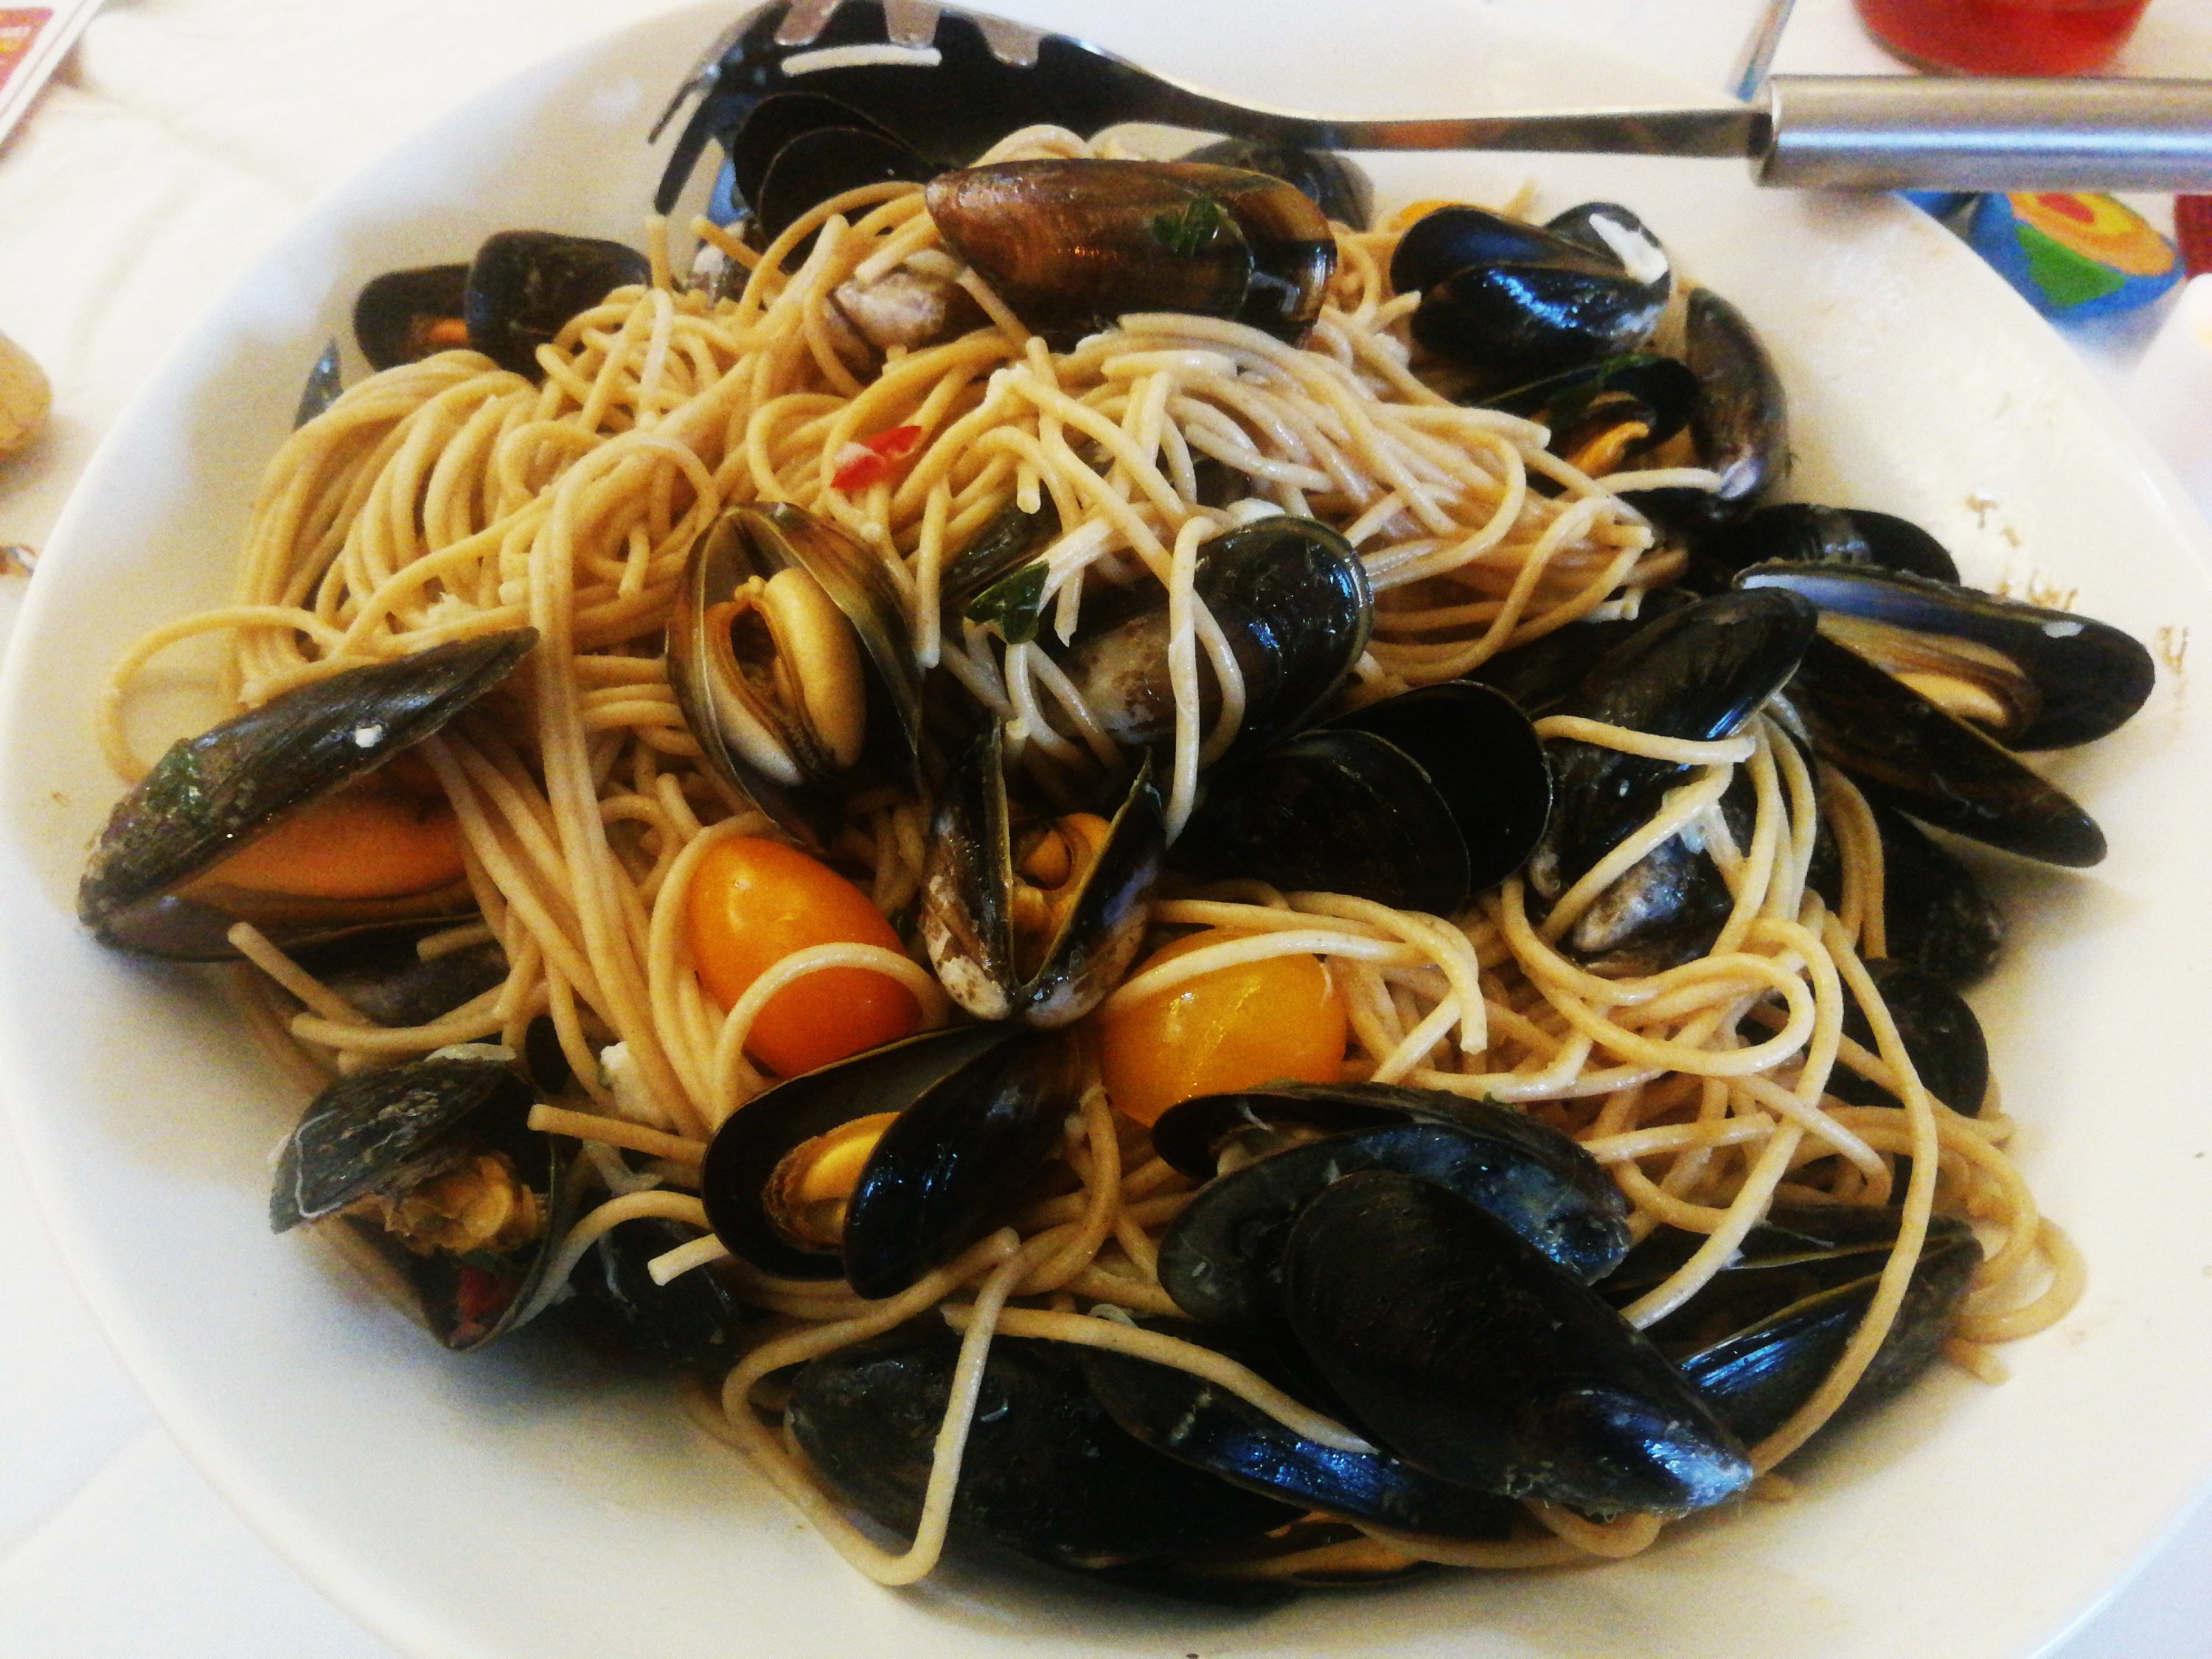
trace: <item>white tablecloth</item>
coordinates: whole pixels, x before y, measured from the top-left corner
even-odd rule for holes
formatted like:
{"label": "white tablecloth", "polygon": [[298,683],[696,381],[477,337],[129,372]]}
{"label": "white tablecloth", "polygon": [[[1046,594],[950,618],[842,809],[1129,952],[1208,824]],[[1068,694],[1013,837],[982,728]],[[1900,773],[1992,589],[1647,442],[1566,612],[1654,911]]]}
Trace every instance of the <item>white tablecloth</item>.
{"label": "white tablecloth", "polygon": [[[112,0],[28,123],[0,153],[0,325],[44,363],[57,388],[53,430],[32,453],[0,466],[0,543],[41,541],[95,443],[150,364],[229,278],[257,257],[312,199],[431,117],[528,63],[664,6],[650,0]],[[386,1659],[390,1651],[299,1577],[190,1468],[109,1352],[39,1226],[12,1144],[0,1134],[0,1656],[20,1659]],[[2212,1510],[2185,1522],[2139,1579],[2062,1649],[2063,1659],[2201,1659],[2212,1654]],[[1756,0],[1469,0],[1599,34],[1621,50],[1650,52],[1721,88],[1757,9]],[[1802,0],[1777,64],[1782,70],[1867,71],[1895,69],[1859,32],[1846,0]],[[2201,0],[2157,0],[2120,67],[2134,73],[2212,76],[2212,9]],[[2151,322],[2144,319],[2075,339],[2118,388]],[[0,580],[0,638],[20,599],[20,579]]]}

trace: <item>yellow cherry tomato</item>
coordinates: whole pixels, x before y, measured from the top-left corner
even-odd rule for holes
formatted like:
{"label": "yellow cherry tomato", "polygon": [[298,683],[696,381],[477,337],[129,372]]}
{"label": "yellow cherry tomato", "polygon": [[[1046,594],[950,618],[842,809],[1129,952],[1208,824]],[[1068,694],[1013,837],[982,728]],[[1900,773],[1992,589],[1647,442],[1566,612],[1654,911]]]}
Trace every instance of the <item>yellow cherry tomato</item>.
{"label": "yellow cherry tomato", "polygon": [[[687,902],[688,929],[696,971],[709,993],[726,1011],[763,972],[795,951],[819,945],[854,942],[899,951],[897,934],[864,893],[817,860],[794,848],[768,840],[738,837],[718,842],[703,856],[693,876]],[[746,1048],[762,1065],[781,1077],[793,1076],[914,1033],[921,1021],[921,1007],[912,992],[895,978],[865,968],[832,968],[804,975],[770,998],[752,1025]]]}
{"label": "yellow cherry tomato", "polygon": [[[1348,1028],[1344,1000],[1322,962],[1303,954],[1273,957],[1206,973],[1098,1018],[1103,1079],[1115,1109],[1147,1127],[1170,1106],[1195,1096],[1245,1089],[1278,1079],[1328,1084],[1340,1079]],[[1138,970],[1245,934],[1217,928],[1177,939],[1154,954]]]}

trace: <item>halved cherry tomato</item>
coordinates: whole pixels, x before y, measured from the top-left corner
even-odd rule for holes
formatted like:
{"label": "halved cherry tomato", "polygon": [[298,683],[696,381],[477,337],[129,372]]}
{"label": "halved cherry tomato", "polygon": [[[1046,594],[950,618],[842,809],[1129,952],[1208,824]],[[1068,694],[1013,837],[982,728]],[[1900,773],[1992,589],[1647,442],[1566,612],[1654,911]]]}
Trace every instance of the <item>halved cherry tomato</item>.
{"label": "halved cherry tomato", "polygon": [[463,836],[455,816],[426,763],[404,755],[347,787],[293,814],[200,878],[204,883],[304,897],[346,900],[395,897],[435,891],[464,878]]}
{"label": "halved cherry tomato", "polygon": [[[718,842],[702,858],[688,894],[687,922],[696,972],[710,994],[726,1011],[763,972],[795,951],[823,944],[857,943],[899,951],[897,934],[866,895],[823,864],[795,848],[763,839],[739,837]],[[770,998],[752,1026],[746,1048],[763,1065],[780,1076],[792,1076],[911,1034],[921,1024],[921,1009],[913,993],[896,979],[870,969],[836,967],[805,975]]]}
{"label": "halved cherry tomato", "polygon": [[[1217,969],[1098,1018],[1103,1079],[1115,1109],[1148,1127],[1169,1107],[1195,1096],[1245,1089],[1278,1079],[1326,1084],[1340,1080],[1348,1025],[1344,1000],[1323,963],[1310,955],[1292,955]],[[1244,934],[1216,928],[1177,939],[1154,954],[1135,971]]]}

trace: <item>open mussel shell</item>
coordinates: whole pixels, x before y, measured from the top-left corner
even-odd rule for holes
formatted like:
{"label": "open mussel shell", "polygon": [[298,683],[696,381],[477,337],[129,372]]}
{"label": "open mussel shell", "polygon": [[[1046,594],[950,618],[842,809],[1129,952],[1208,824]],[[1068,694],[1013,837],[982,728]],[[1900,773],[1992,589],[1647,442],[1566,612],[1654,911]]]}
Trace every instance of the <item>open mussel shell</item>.
{"label": "open mussel shell", "polygon": [[[1160,1282],[1185,1313],[1211,1326],[1267,1339],[1280,1332],[1284,1241],[1303,1206],[1338,1177],[1358,1170],[1386,1170],[1437,1183],[1484,1209],[1580,1281],[1594,1281],[1612,1268],[1629,1248],[1626,1200],[1599,1165],[1566,1136],[1505,1107],[1395,1085],[1281,1085],[1194,1099],[1170,1109],[1154,1127],[1154,1148],[1184,1171],[1208,1181],[1162,1238]],[[1223,1158],[1233,1143],[1243,1166],[1231,1168]]]}
{"label": "open mussel shell", "polygon": [[1698,388],[1689,422],[1698,465],[1720,475],[1712,490],[1673,489],[1632,492],[1627,498],[1653,515],[1671,522],[1710,523],[1739,514],[1784,481],[1790,465],[1787,398],[1781,380],[1757,334],[1738,308],[1710,289],[1694,288],[1686,301],[1683,352]]}
{"label": "open mussel shell", "polygon": [[1929,824],[2021,855],[2064,866],[2082,867],[2100,862],[2107,850],[2102,830],[2080,805],[1994,742],[1854,652],[1817,635],[1808,646],[1788,694],[1821,757],[1849,774],[1868,795]]}
{"label": "open mussel shell", "polygon": [[[1000,1223],[1062,1137],[1065,1121],[1079,1103],[1080,1079],[1073,1047],[1066,1039],[1011,1025],[957,1027],[890,1044],[776,1085],[732,1115],[714,1135],[702,1167],[701,1196],[715,1233],[732,1253],[767,1273],[795,1279],[844,1279],[863,1297],[894,1296]],[[811,1142],[857,1119],[880,1113],[897,1114],[869,1152],[846,1203],[836,1243],[795,1232],[780,1193]]]}
{"label": "open mussel shell", "polygon": [[[1900,1209],[1826,1205],[1778,1206],[1747,1234],[1735,1260],[1679,1309],[1650,1327],[1644,1334],[1681,1370],[1732,1433],[1751,1444],[1774,1432],[1826,1380],[1869,1307],[1898,1236]],[[1852,1414],[1891,1398],[1927,1368],[1940,1351],[1984,1256],[1970,1225],[1959,1217],[1934,1215],[1896,1319],[1845,1405]],[[1638,1249],[1601,1290],[1623,1306],[1668,1278],[1705,1238],[1663,1227]]]}
{"label": "open mussel shell", "polygon": [[1083,1018],[1118,984],[1143,942],[1165,845],[1162,808],[1149,760],[1141,764],[1086,870],[1078,864],[1057,893],[1048,932],[1035,932],[1018,913],[1023,884],[1015,865],[1016,821],[1006,781],[1003,728],[994,723],[984,731],[949,779],[935,816],[923,872],[920,928],[927,952],[949,996],[976,1018],[1056,1027]]}
{"label": "open mussel shell", "polygon": [[[1502,1540],[1510,1535],[1519,1509],[1511,1501],[1437,1479],[1382,1451],[1351,1452],[1312,1441],[1219,1386],[1186,1370],[1103,1350],[1084,1349],[1081,1359],[1091,1391],[1121,1429],[1153,1449],[1240,1486],[1310,1510],[1407,1531],[1463,1539]],[[1147,1320],[1145,1328],[1223,1352],[1295,1395],[1294,1379],[1271,1374],[1268,1353],[1205,1327]]]}
{"label": "open mussel shell", "polygon": [[638,251],[613,240],[533,230],[495,233],[483,243],[469,269],[463,312],[471,347],[507,368],[536,381],[544,379],[536,350],[556,337],[572,317],[599,303],[613,289],[647,283],[651,275],[648,262]]}
{"label": "open mussel shell", "polygon": [[1334,238],[1319,209],[1296,187],[1255,172],[1190,162],[1047,160],[994,163],[939,175],[927,186],[927,208],[950,247],[986,279],[1023,322],[1059,347],[1109,327],[1123,313],[1164,311],[1227,319],[1295,342],[1317,317],[1335,259]]}
{"label": "open mussel shell", "polygon": [[[1923,1087],[1938,1100],[1962,1115],[1978,1116],[1989,1086],[1990,1067],[1986,1038],[1971,1007],[1947,983],[1909,962],[1884,958],[1865,963]],[[1827,1091],[1840,1098],[1858,1104],[1897,1105],[1890,1092],[1839,1065],[1831,1075]],[[1878,1052],[1869,1021],[1855,1000],[1847,1002],[1843,1034],[1871,1052]]]}
{"label": "open mussel shell", "polygon": [[[336,1081],[316,1097],[281,1149],[270,1206],[271,1229],[280,1232],[346,1212],[413,1284],[432,1332],[450,1348],[472,1350],[507,1331],[531,1299],[567,1226],[569,1209],[565,1144],[527,1127],[532,1091],[498,1051],[481,1056],[449,1053]],[[362,1208],[395,1212],[411,1231],[412,1244]]]}
{"label": "open mussel shell", "polygon": [[[1200,550],[1193,586],[1229,643],[1243,678],[1245,702],[1243,719],[1228,754],[1250,753],[1307,725],[1346,684],[1372,635],[1373,599],[1362,560],[1337,532],[1312,520],[1273,514],[1214,538]],[[1058,660],[1103,729],[1126,745],[1148,745],[1169,738],[1175,729],[1175,700],[1167,674],[1168,600],[1164,589],[1153,588],[1133,613],[1109,614],[1097,629],[1080,634]],[[1200,653],[1201,716],[1210,724],[1218,706],[1218,690],[1210,660]]]}
{"label": "open mussel shell", "polygon": [[1698,535],[1692,544],[1692,576],[1717,591],[1748,567],[1767,563],[1867,565],[1955,585],[1960,580],[1955,562],[1939,541],[1909,520],[1871,510],[1785,501],[1759,507]]}
{"label": "open mussel shell", "polygon": [[364,285],[356,301],[352,321],[356,343],[372,368],[380,371],[469,343],[463,314],[470,268],[461,264],[384,272]]}
{"label": "open mussel shell", "polygon": [[[1719,595],[1658,617],[1606,653],[1551,710],[1673,737],[1710,742],[1735,734],[1794,673],[1815,632],[1815,615],[1809,603],[1778,593]],[[1548,744],[1554,774],[1554,809],[1530,864],[1531,884],[1541,899],[1554,899],[1655,812],[1665,792],[1683,780],[1690,769],[1568,739]],[[1662,926],[1668,919],[1656,912],[1638,917],[1638,927]],[[1678,840],[1657,849],[1656,856],[1677,857]]]}
{"label": "open mussel shell", "polygon": [[2150,694],[2155,672],[2149,650],[2124,631],[2093,618],[1990,595],[1950,583],[1863,565],[1763,563],[1747,569],[1736,580],[1745,588],[1783,587],[1799,593],[1820,608],[1823,634],[1856,652],[2012,750],[2028,750],[2076,745],[2108,734],[2133,716]]}
{"label": "open mussel shell", "polygon": [[[986,1540],[1059,1565],[1085,1568],[1170,1556],[1265,1533],[1297,1518],[1298,1510],[1217,1479],[1146,1446],[1118,1427],[1088,1389],[1079,1351],[1060,1344],[1000,1336],[989,1349],[948,1532],[955,1545]],[[786,1421],[807,1459],[837,1498],[898,1532],[916,1527],[958,1356],[960,1338],[933,1316],[811,1361],[793,1378]]]}
{"label": "open mussel shell", "polygon": [[1395,291],[1423,295],[1411,324],[1415,341],[1438,356],[1476,370],[1493,384],[1512,385],[1638,348],[1650,336],[1665,308],[1671,282],[1663,251],[1625,209],[1578,217],[1571,209],[1560,229],[1543,228],[1470,206],[1450,206],[1428,213],[1409,228],[1393,256],[1390,277]]}
{"label": "open mussel shell", "polygon": [[[825,126],[811,129],[788,140],[775,155],[752,196],[757,238],[763,247],[812,209],[838,194],[867,185],[892,182],[925,183],[940,169],[899,141],[877,131],[853,126]],[[795,252],[790,263],[795,265],[804,255]]]}
{"label": "open mussel shell", "polygon": [[225,937],[234,921],[249,920],[283,942],[474,911],[465,884],[384,900],[335,900],[254,892],[204,880],[225,859],[268,832],[285,816],[330,794],[436,732],[506,678],[537,641],[536,631],[525,629],[441,645],[408,657],[348,670],[307,684],[173,745],[114,807],[93,849],[77,892],[79,917],[105,944],[167,957],[213,961],[235,955]]}
{"label": "open mussel shell", "polygon": [[848,777],[864,760],[915,794],[921,793],[920,672],[908,645],[902,605],[877,558],[837,530],[793,505],[740,506],[723,513],[695,543],[678,586],[667,634],[671,685],[708,764],[802,843],[818,852],[834,840],[842,824]]}
{"label": "open mussel shell", "polygon": [[1285,890],[1328,890],[1350,894],[1399,908],[1449,916],[1520,867],[1543,832],[1553,793],[1548,762],[1531,723],[1504,694],[1469,683],[1446,683],[1379,702],[1212,773],[1199,808],[1176,843],[1176,867],[1205,880],[1255,877]]}
{"label": "open mussel shell", "polygon": [[1310,199],[1328,219],[1358,230],[1368,228],[1372,215],[1373,187],[1364,170],[1340,152],[1262,143],[1244,138],[1224,138],[1194,149],[1182,158],[1186,161],[1228,167],[1260,173],[1292,185]]}
{"label": "open mussel shell", "polygon": [[1284,1249],[1285,1307],[1301,1347],[1372,1438],[1409,1462],[1455,1483],[1603,1512],[1636,1510],[1675,1515],[1713,1504],[1744,1489],[1753,1474],[1739,1445],[1670,1364],[1601,1297],[1478,1206],[1425,1180],[1372,1170],[1344,1177],[1302,1210]]}
{"label": "open mussel shell", "polygon": [[572,1317],[599,1339],[648,1364],[672,1369],[726,1369],[738,1358],[740,1329],[751,1316],[731,1286],[709,1267],[695,1268],[660,1285],[649,1273],[650,1261],[702,1236],[698,1230],[666,1218],[644,1217],[621,1223],[599,1238],[571,1273]]}
{"label": "open mussel shell", "polygon": [[[1485,398],[1485,405],[1539,422],[1552,431],[1552,450],[1583,465],[1584,455],[1602,452],[1607,462],[1600,471],[1664,443],[1690,424],[1699,393],[1698,380],[1687,365],[1677,359],[1650,352],[1627,352],[1572,368]],[[1623,441],[1614,434],[1622,428],[1632,434]]]}

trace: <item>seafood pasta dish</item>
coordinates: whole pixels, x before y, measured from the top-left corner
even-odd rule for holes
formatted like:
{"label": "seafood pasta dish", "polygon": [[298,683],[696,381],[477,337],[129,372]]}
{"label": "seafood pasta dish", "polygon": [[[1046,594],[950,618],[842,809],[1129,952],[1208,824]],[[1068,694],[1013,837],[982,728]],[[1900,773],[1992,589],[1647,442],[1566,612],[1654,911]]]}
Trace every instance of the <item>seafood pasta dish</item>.
{"label": "seafood pasta dish", "polygon": [[[127,784],[79,890],[84,923],[116,949],[234,964],[243,1001],[306,1106],[277,1162],[271,1224],[341,1231],[398,1267],[434,1340],[467,1352],[531,1325],[667,1370],[695,1415],[861,1571],[907,1584],[951,1551],[1017,1553],[1141,1591],[1243,1601],[1468,1567],[1549,1566],[1641,1553],[1685,1516],[1788,1495],[1790,1455],[1943,1363],[2001,1382],[1996,1347],[2063,1317],[2085,1270],[2005,1154],[2012,1127],[1966,988],[1997,957],[2004,921],[1974,873],[1998,856],[2086,866],[2104,855],[2094,820],[2019,757],[2109,733],[2148,695],[2148,653],[2105,623],[1971,589],[1924,531],[1857,504],[1789,501],[1787,398],[1751,318],[1680,269],[1632,207],[1608,202],[1373,203],[1345,158],[1224,143],[1164,163],[1048,123],[972,144],[819,76],[803,92],[758,76],[759,28],[733,36],[674,166],[671,198],[710,136],[726,155],[708,216],[648,222],[641,249],[532,228],[501,231],[461,264],[378,277],[354,315],[371,374],[313,408],[270,462],[245,537],[234,604],[157,629],[118,665],[101,737]],[[234,715],[148,764],[123,737],[135,679],[170,646],[219,635]]]}

